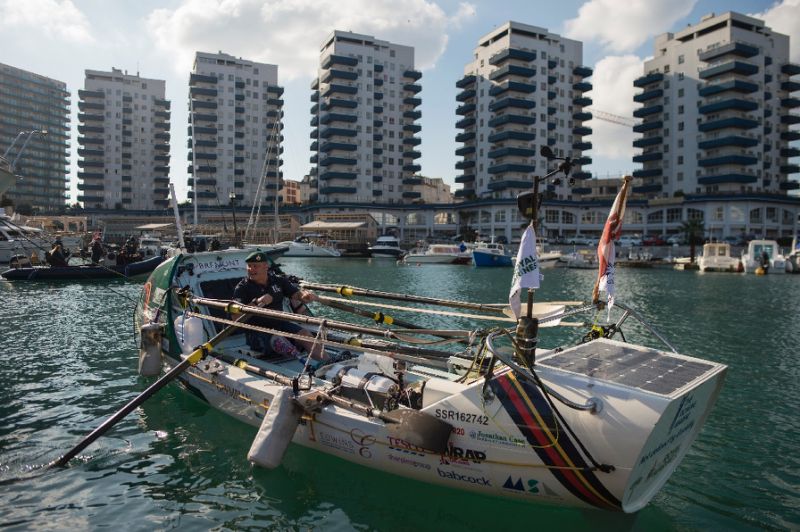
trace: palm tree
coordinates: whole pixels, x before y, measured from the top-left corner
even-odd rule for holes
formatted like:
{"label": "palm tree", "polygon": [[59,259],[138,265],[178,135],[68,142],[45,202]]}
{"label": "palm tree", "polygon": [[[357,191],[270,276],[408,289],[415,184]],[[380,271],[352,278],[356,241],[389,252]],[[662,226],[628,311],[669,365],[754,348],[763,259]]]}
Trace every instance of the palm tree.
{"label": "palm tree", "polygon": [[690,259],[691,263],[695,263],[695,245],[698,243],[702,243],[705,231],[704,226],[704,220],[692,219],[682,223],[679,229],[685,236],[690,246]]}

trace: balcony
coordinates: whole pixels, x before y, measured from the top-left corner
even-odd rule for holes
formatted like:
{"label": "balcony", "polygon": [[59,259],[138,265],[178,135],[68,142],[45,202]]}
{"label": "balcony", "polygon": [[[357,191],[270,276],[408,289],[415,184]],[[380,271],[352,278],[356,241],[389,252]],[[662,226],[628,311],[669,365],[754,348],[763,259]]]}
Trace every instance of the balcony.
{"label": "balcony", "polygon": [[421,171],[421,165],[415,164],[405,164],[407,165],[403,165],[402,170],[405,172],[410,172],[415,173]]}
{"label": "balcony", "polygon": [[409,145],[416,146],[420,144],[421,144],[421,139],[416,137],[405,137],[407,138],[403,138],[402,143],[405,145]]}
{"label": "balcony", "polygon": [[464,174],[456,176],[455,181],[457,183],[462,183],[460,184],[473,182],[475,179],[475,174]]}
{"label": "balcony", "polygon": [[322,69],[327,69],[334,65],[338,65],[354,67],[358,65],[358,59],[351,57],[332,54],[323,60],[322,65]]}
{"label": "balcony", "polygon": [[325,181],[337,179],[340,180],[355,180],[358,178],[358,174],[354,172],[327,171],[322,173],[319,177],[320,181]]}
{"label": "balcony", "polygon": [[752,147],[758,145],[759,141],[755,138],[733,135],[729,136],[703,141],[698,144],[699,149],[705,150],[718,148],[727,146],[746,147]]}
{"label": "balcony", "polygon": [[105,166],[103,160],[79,160],[77,164],[80,168],[102,168]]}
{"label": "balcony", "polygon": [[80,111],[95,110],[102,110],[106,109],[104,103],[91,102],[79,101],[78,103],[78,107]]}
{"label": "balcony", "polygon": [[584,107],[592,105],[593,101],[591,98],[585,97],[581,97],[573,99],[573,103],[574,105]]}
{"label": "balcony", "polygon": [[509,76],[519,76],[525,78],[530,78],[536,76],[536,69],[514,65],[507,65],[495,70],[490,74],[489,79],[493,81],[499,81]]}
{"label": "balcony", "polygon": [[728,118],[715,120],[699,124],[699,130],[704,132],[727,128],[746,129],[744,130],[751,129],[758,127],[759,123],[755,120],[737,117],[733,118]]}
{"label": "balcony", "polygon": [[531,157],[536,157],[537,153],[535,149],[512,147],[506,147],[489,151],[488,156],[491,160],[508,156]]}
{"label": "balcony", "polygon": [[590,142],[576,142],[572,144],[572,148],[575,150],[584,151],[593,149],[592,148],[592,143]]}
{"label": "balcony", "polygon": [[756,183],[758,179],[756,175],[736,173],[726,173],[728,174],[710,175],[697,178],[698,184],[705,185],[723,184],[727,183],[740,184]]}
{"label": "balcony", "polygon": [[632,190],[634,193],[643,194],[651,194],[663,191],[662,190],[662,184],[647,184],[649,185],[634,186]]}
{"label": "balcony", "polygon": [[799,183],[795,181],[785,181],[779,183],[779,189],[782,190],[787,191],[800,189],[800,183]]}
{"label": "balcony", "polygon": [[345,109],[352,109],[357,108],[358,104],[356,100],[349,100],[338,98],[331,98],[326,102],[321,105],[321,110],[326,111],[331,110],[337,107]]}
{"label": "balcony", "polygon": [[663,137],[659,136],[655,136],[653,137],[649,137],[645,138],[637,139],[633,141],[633,147],[640,148],[657,145],[661,144],[663,141]]}
{"label": "balcony", "polygon": [[403,90],[406,91],[411,92],[415,94],[419,93],[422,89],[421,85],[415,84],[404,84],[403,86]]}
{"label": "balcony", "polygon": [[781,133],[780,136],[782,140],[793,141],[795,141],[800,140],[800,131],[787,131]]}
{"label": "balcony", "polygon": [[350,81],[358,80],[358,74],[355,72],[346,71],[335,69],[330,69],[322,76],[321,83],[330,83],[331,80],[338,79]]}
{"label": "balcony", "polygon": [[321,138],[328,138],[332,136],[339,136],[352,138],[357,136],[357,131],[353,129],[337,128],[329,127],[321,130],[320,135]]}
{"label": "balcony", "polygon": [[413,150],[409,150],[402,153],[403,158],[410,159],[417,159],[421,157],[421,153],[417,151]]}
{"label": "balcony", "polygon": [[458,199],[464,199],[471,198],[475,196],[475,192],[474,188],[465,189],[461,189],[454,192],[454,197]]}
{"label": "balcony", "polygon": [[412,97],[408,97],[410,98],[404,98],[403,100],[403,104],[405,105],[409,105],[415,107],[419,106],[422,102],[420,98]]}
{"label": "balcony", "polygon": [[475,104],[469,103],[471,104],[464,104],[458,107],[457,106],[456,113],[458,115],[463,116],[470,113],[475,111],[476,107]]}
{"label": "balcony", "polygon": [[105,152],[102,150],[88,149],[78,148],[78,155],[81,157],[103,157]]}
{"label": "balcony", "polygon": [[78,178],[83,180],[88,179],[104,179],[105,175],[100,172],[83,172],[79,171],[77,174]]}
{"label": "balcony", "polygon": [[455,163],[455,169],[463,170],[471,168],[474,168],[476,164],[474,160],[465,160]]}
{"label": "balcony", "polygon": [[190,96],[194,97],[198,96],[217,97],[218,95],[218,90],[214,88],[196,87],[190,87]]}
{"label": "balcony", "polygon": [[508,140],[519,140],[528,142],[536,140],[536,134],[532,131],[502,131],[499,133],[495,133],[489,136],[489,142],[494,143],[502,142]]}
{"label": "balcony", "polygon": [[633,171],[632,176],[636,178],[657,177],[662,175],[662,170],[659,168],[655,168],[653,169],[642,169]]}
{"label": "balcony", "polygon": [[532,187],[532,181],[522,180],[499,180],[489,182],[487,186],[489,190],[494,191],[499,191],[511,188],[512,189],[527,189]]}
{"label": "balcony", "polygon": [[531,173],[535,172],[535,165],[525,164],[511,163],[502,164],[489,166],[488,171],[489,174],[496,174],[510,172]]}
{"label": "balcony", "polygon": [[[329,113],[322,116],[321,123],[324,125],[334,122],[353,123],[357,122],[358,118],[356,115],[351,115],[336,113]],[[313,126],[317,124],[312,124]]]}
{"label": "balcony", "polygon": [[654,89],[643,92],[634,96],[634,101],[640,103],[648,101],[652,99],[658,98],[663,96],[663,89],[657,88],[659,89]]}
{"label": "balcony", "polygon": [[591,91],[593,87],[591,83],[583,81],[583,82],[574,83],[572,86],[573,90],[579,91],[582,92],[586,92]]}
{"label": "balcony", "polygon": [[465,102],[465,101],[474,97],[476,93],[474,89],[466,89],[460,93],[456,96],[456,100],[460,102]]}
{"label": "balcony", "polygon": [[706,68],[699,72],[699,79],[709,79],[726,74],[737,74],[747,76],[755,74],[759,72],[759,67],[756,65],[739,61],[730,61],[725,63]]}
{"label": "balcony", "polygon": [[663,158],[663,154],[660,152],[652,152],[650,153],[642,154],[634,156],[632,161],[635,163],[642,163],[652,161],[660,160]]}
{"label": "balcony", "polygon": [[800,149],[796,148],[784,148],[780,150],[780,153],[781,157],[791,158],[792,157],[796,157],[800,156]]}
{"label": "balcony", "polygon": [[404,124],[402,128],[404,132],[405,131],[408,131],[414,133],[416,133],[421,131],[421,126],[417,124]]}
{"label": "balcony", "polygon": [[489,104],[489,111],[496,112],[507,108],[524,109],[532,109],[536,107],[535,101],[518,98],[509,97],[495,101]]}
{"label": "balcony", "polygon": [[573,119],[577,121],[586,121],[591,120],[593,116],[592,113],[584,111],[579,111],[581,112],[577,112],[572,115]]}
{"label": "balcony", "polygon": [[656,129],[659,129],[663,127],[663,123],[660,119],[656,121],[647,122],[640,124],[638,124],[633,127],[633,131],[637,133],[642,133]]}
{"label": "balcony", "polygon": [[101,114],[94,114],[78,113],[78,119],[80,122],[95,121],[103,121],[105,117]]}
{"label": "balcony", "polygon": [[634,80],[633,85],[638,88],[642,88],[648,85],[662,81],[665,76],[661,73],[656,72],[656,73],[649,74],[641,77]]}
{"label": "balcony", "polygon": [[781,90],[789,92],[793,92],[800,91],[800,83],[792,81],[786,81],[781,83]]}
{"label": "balcony", "polygon": [[355,144],[340,142],[326,142],[321,145],[320,150],[321,152],[325,153],[338,150],[339,151],[353,152],[357,150],[357,145]]}
{"label": "balcony", "polygon": [[508,124],[513,124],[530,125],[536,123],[536,118],[533,116],[528,116],[508,114],[496,117],[488,121],[488,127],[495,128]]}
{"label": "balcony", "polygon": [[330,156],[325,158],[321,160],[320,166],[342,165],[349,166],[353,166],[357,165],[357,159],[353,158],[338,157]]}
{"label": "balcony", "polygon": [[583,78],[592,76],[593,72],[592,68],[585,66],[578,66],[573,69],[572,73],[575,75]]}
{"label": "balcony", "polygon": [[464,155],[468,155],[472,153],[475,153],[475,146],[465,146],[462,148],[458,148],[456,151],[456,155],[460,157],[463,157]]}
{"label": "balcony", "polygon": [[475,118],[469,117],[457,121],[455,125],[457,129],[464,129],[473,126],[476,122]]}
{"label": "balcony", "polygon": [[406,178],[402,179],[402,184],[405,185],[411,186],[415,186],[423,184],[423,179],[420,177],[413,177],[409,178]]}
{"label": "balcony", "polygon": [[83,99],[88,98],[98,98],[102,99],[105,98],[105,93],[100,90],[96,91],[90,90],[85,90],[79,89],[78,94],[79,98]]}
{"label": "balcony", "polygon": [[416,120],[422,117],[422,111],[406,111],[404,112],[403,113],[403,117],[405,118],[409,118],[412,120]]}
{"label": "balcony", "polygon": [[796,98],[783,98],[785,99],[781,99],[781,106],[783,107],[792,109],[800,106],[800,99]]}
{"label": "balcony", "polygon": [[473,84],[476,80],[476,75],[468,75],[457,81],[455,85],[458,89],[463,89]]}
{"label": "balcony", "polygon": [[489,64],[497,66],[508,60],[518,60],[528,62],[536,60],[536,52],[528,51],[512,48],[508,48],[497,53],[490,57]]}
{"label": "balcony", "polygon": [[522,92],[520,93],[529,94],[536,91],[536,85],[532,84],[515,81],[508,81],[491,87],[489,91],[489,96],[497,96],[506,92],[511,91]]}
{"label": "balcony", "polygon": [[466,142],[475,138],[475,133],[473,132],[466,132],[456,135],[455,140],[457,142]]}
{"label": "balcony", "polygon": [[748,58],[756,56],[759,52],[757,48],[751,45],[740,42],[732,42],[698,54],[699,60],[706,62],[711,62],[715,59],[727,55],[733,55],[744,58]]}
{"label": "balcony", "polygon": [[781,72],[790,76],[794,76],[795,75],[800,74],[800,65],[792,63],[787,63],[781,67]]}
{"label": "balcony", "polygon": [[413,79],[411,80],[417,81],[422,78],[422,73],[418,71],[414,70],[407,70],[403,72],[403,77]]}
{"label": "balcony", "polygon": [[583,126],[579,126],[572,129],[572,133],[575,135],[582,136],[587,136],[592,134],[592,128],[587,127]]}
{"label": "balcony", "polygon": [[739,98],[731,98],[700,106],[699,111],[700,114],[708,114],[728,110],[752,111],[758,108],[758,106],[756,102]]}
{"label": "balcony", "polygon": [[329,97],[334,94],[339,94],[354,95],[358,93],[358,88],[354,86],[343,85],[339,84],[330,84],[326,90],[321,93],[321,97]]}
{"label": "balcony", "polygon": [[330,195],[333,194],[354,194],[358,191],[355,187],[337,186],[329,186],[327,187],[320,187],[320,194]]}
{"label": "balcony", "polygon": [[637,109],[633,112],[633,116],[637,118],[642,118],[663,112],[663,105],[652,105],[654,106],[645,107]]}
{"label": "balcony", "polygon": [[792,174],[799,173],[800,171],[800,166],[796,164],[787,164],[789,165],[784,165],[780,166],[780,172],[783,174]]}
{"label": "balcony", "polygon": [[83,134],[86,133],[104,133],[104,127],[100,126],[91,126],[79,125],[78,128],[79,133]]}

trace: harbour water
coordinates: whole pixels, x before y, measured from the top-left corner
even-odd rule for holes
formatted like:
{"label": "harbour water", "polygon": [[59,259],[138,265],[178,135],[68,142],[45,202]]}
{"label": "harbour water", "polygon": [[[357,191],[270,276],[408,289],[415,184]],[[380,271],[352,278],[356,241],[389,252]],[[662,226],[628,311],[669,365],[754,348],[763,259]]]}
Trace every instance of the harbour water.
{"label": "harbour water", "polygon": [[[132,312],[141,283],[0,283],[0,526],[12,529],[91,529],[117,526],[129,530],[171,529],[472,530],[512,529],[673,530],[796,529],[800,524],[800,454],[796,451],[800,422],[796,406],[800,391],[800,276],[770,275],[765,277],[658,270],[620,269],[617,278],[618,298],[640,310],[683,353],[724,363],[730,367],[723,391],[699,438],[663,491],[643,511],[631,516],[525,504],[436,487],[374,471],[292,445],[282,467],[272,472],[252,467],[245,457],[256,430],[216,412],[172,383],[62,470],[41,470],[149,384],[149,380],[137,376]],[[447,266],[398,266],[392,261],[345,259],[282,259],[285,271],[307,279],[444,298],[497,303],[507,299],[511,270]],[[548,270],[536,300],[588,300],[596,272],[584,270]],[[576,329],[547,330],[541,343],[549,345],[577,336]],[[446,317],[403,316],[431,326],[468,326]],[[637,340],[637,330],[625,330],[626,338]]]}

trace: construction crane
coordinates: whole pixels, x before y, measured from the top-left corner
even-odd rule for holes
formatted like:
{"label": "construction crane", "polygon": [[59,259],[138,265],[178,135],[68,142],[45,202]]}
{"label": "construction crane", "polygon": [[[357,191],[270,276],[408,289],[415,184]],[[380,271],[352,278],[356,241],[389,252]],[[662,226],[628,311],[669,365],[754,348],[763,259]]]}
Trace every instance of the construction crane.
{"label": "construction crane", "polygon": [[632,118],[625,117],[606,112],[592,107],[587,109],[587,111],[591,112],[594,118],[628,127],[634,127],[638,122]]}

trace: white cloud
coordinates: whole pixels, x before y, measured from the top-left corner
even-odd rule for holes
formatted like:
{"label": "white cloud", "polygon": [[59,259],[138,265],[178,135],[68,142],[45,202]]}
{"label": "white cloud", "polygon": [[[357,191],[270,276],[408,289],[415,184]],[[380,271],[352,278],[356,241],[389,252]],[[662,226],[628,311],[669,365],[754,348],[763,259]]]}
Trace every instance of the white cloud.
{"label": "white cloud", "polygon": [[565,35],[570,38],[586,41],[599,41],[605,49],[613,53],[632,52],[658,34],[669,31],[676,22],[689,15],[698,0],[589,0],[580,7],[578,17],[565,21]]}
{"label": "white cloud", "polygon": [[90,43],[94,41],[90,31],[90,26],[86,17],[74,4],[71,0],[0,0],[0,29],[24,30],[28,33],[42,33],[48,37],[69,42],[80,43]]}
{"label": "white cloud", "polygon": [[[632,114],[636,106],[632,98],[636,92],[633,81],[642,75],[643,58],[633,55],[607,56],[595,65],[592,78],[593,88],[591,95],[593,102],[592,108],[632,120]],[[634,151],[632,144],[634,135],[630,127],[594,118],[588,123],[593,130],[591,138],[593,145],[592,154],[600,157],[630,159]]]}
{"label": "white cloud", "polygon": [[775,4],[765,12],[749,15],[764,20],[767,26],[772,28],[775,31],[790,36],[790,57],[791,61],[796,62],[800,61],[800,0],[785,0]]}
{"label": "white cloud", "polygon": [[475,7],[463,2],[454,14],[448,15],[434,1],[424,0],[230,0],[184,0],[178,8],[154,10],[148,17],[147,26],[158,47],[177,58],[175,70],[182,73],[190,70],[195,51],[215,52],[219,50],[256,61],[278,64],[281,83],[297,78],[314,76],[319,60],[319,50],[325,37],[335,29],[373,35],[377,38],[415,47],[415,66],[421,69],[432,68],[446,48],[449,29],[460,26],[461,22],[475,15]]}

